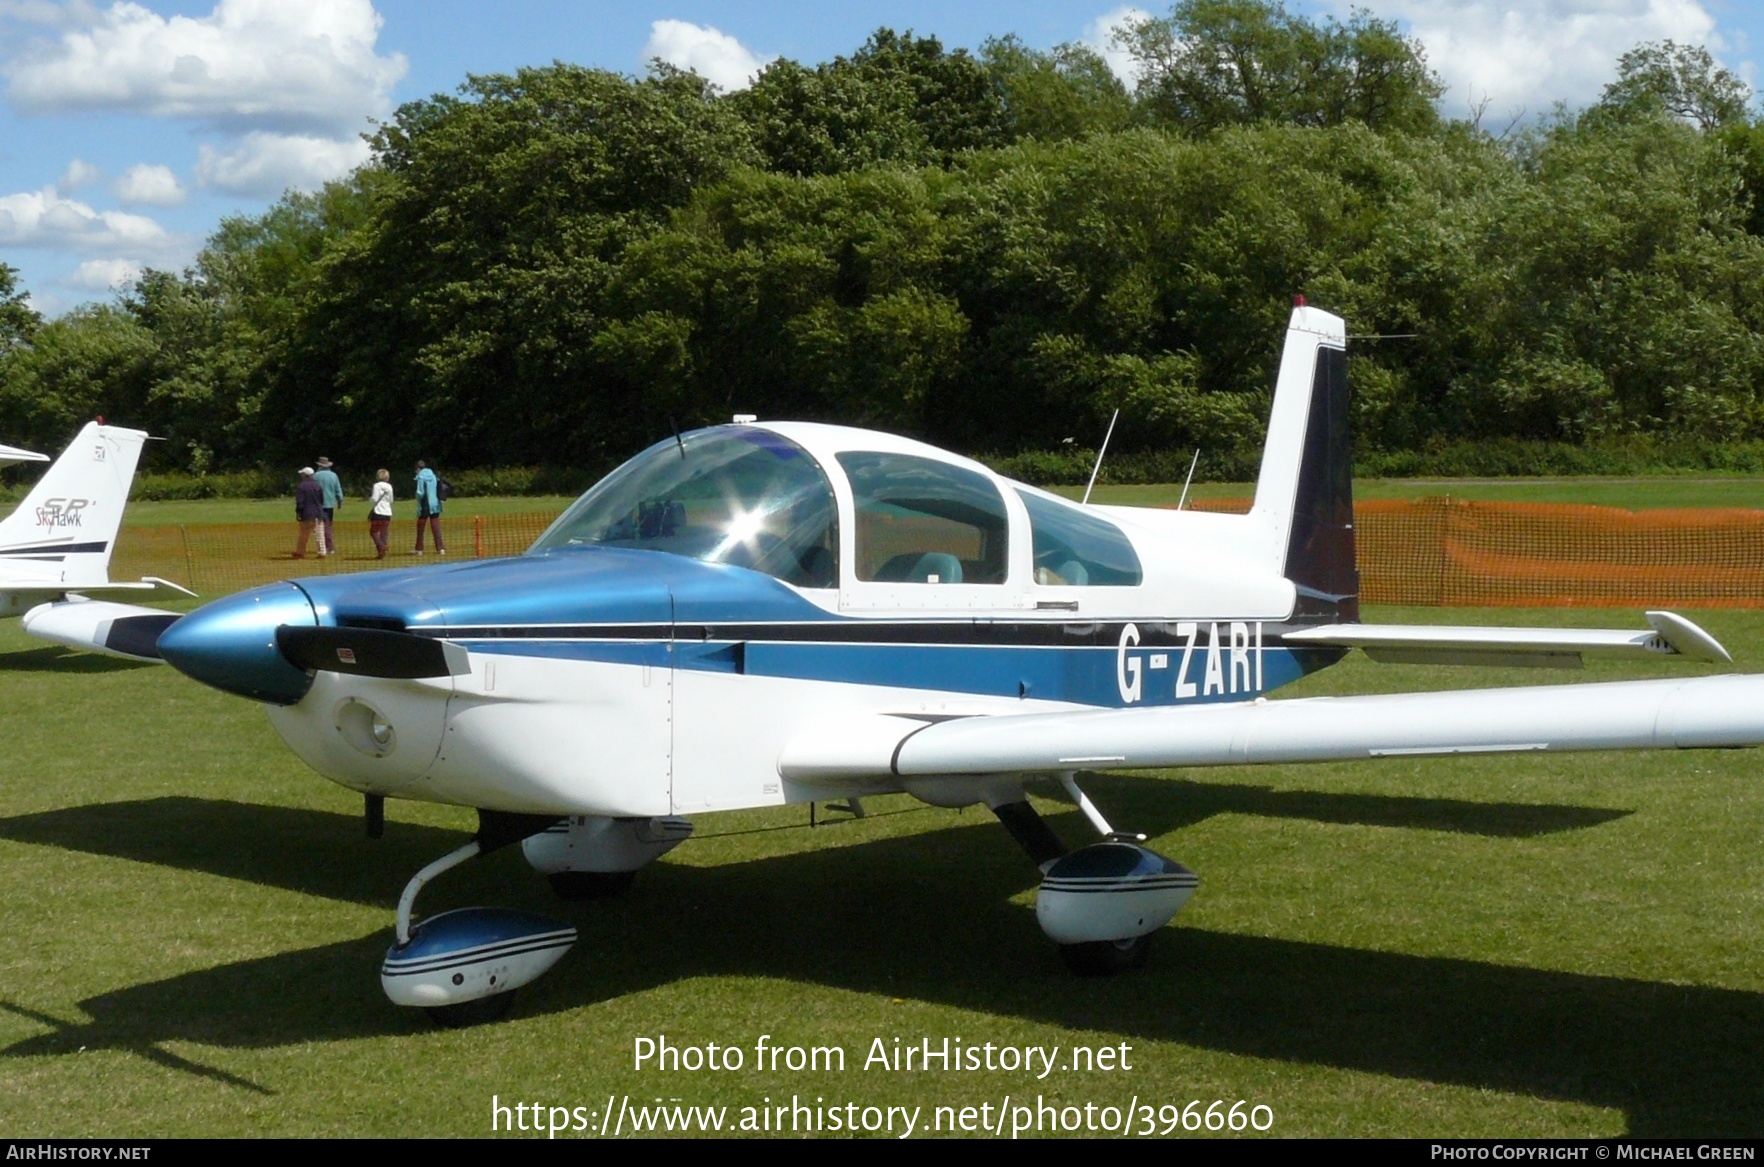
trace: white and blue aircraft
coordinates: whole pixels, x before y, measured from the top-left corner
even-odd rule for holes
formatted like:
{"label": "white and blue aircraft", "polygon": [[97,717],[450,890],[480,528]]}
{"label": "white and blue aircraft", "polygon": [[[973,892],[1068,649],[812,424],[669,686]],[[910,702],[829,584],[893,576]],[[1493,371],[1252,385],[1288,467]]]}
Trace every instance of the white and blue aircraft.
{"label": "white and blue aircraft", "polygon": [[[262,703],[284,741],[319,773],[366,796],[371,828],[387,797],[429,800],[477,809],[478,837],[417,873],[405,890],[381,976],[388,997],[451,1025],[494,1016],[575,941],[572,926],[521,912],[463,908],[415,922],[414,903],[425,882],[478,854],[515,842],[566,898],[609,893],[692,832],[688,815],[903,792],[940,807],[988,806],[1042,871],[1036,918],[1076,971],[1096,974],[1128,967],[1196,889],[1197,876],[1111,824],[1077,785],[1078,772],[1485,752],[1742,746],[1764,743],[1764,677],[1743,676],[1278,701],[1267,694],[1357,648],[1393,661],[1574,664],[1589,653],[1728,659],[1720,645],[1689,621],[1656,611],[1641,631],[1391,627],[1359,622],[1349,461],[1345,331],[1339,317],[1301,305],[1291,316],[1253,508],[1242,515],[1081,505],[1003,478],[974,462],[905,438],[822,424],[733,424],[683,434],[643,451],[586,493],[522,557],[277,583],[211,603],[180,620],[134,608],[82,626],[77,605],[48,612],[64,640],[98,647],[143,620],[164,660],[201,682]],[[1024,779],[1057,779],[1097,830],[1099,842],[1068,852],[1025,799]]]}

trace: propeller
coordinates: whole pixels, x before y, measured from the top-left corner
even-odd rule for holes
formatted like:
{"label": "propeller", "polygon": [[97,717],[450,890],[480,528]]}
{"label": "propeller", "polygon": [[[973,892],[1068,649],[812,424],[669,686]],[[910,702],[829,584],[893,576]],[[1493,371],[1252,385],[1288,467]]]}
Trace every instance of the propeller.
{"label": "propeller", "polygon": [[283,624],[275,629],[277,651],[292,665],[306,671],[322,671],[389,679],[423,679],[470,674],[467,650],[451,642],[401,631],[340,627],[304,627]]}

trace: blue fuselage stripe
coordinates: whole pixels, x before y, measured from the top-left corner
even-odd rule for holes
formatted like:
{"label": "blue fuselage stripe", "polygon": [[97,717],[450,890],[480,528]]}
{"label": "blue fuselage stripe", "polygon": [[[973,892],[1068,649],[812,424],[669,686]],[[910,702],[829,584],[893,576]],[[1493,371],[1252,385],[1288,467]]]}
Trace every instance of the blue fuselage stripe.
{"label": "blue fuselage stripe", "polygon": [[1150,667],[1152,653],[1132,649],[1142,680],[1136,700],[1129,702],[1123,694],[1122,651],[1116,647],[1065,647],[992,645],[765,642],[717,642],[499,639],[460,641],[470,652],[734,673],[789,679],[932,690],[1001,697],[1027,697],[1107,707],[1243,700],[1285,685],[1339,657],[1338,650],[1266,648],[1251,675],[1228,668],[1213,671],[1214,683],[1209,684],[1205,647],[1192,653],[1184,679],[1193,689],[1192,695],[1177,696],[1177,675],[1182,653],[1160,653],[1167,663],[1157,670]]}

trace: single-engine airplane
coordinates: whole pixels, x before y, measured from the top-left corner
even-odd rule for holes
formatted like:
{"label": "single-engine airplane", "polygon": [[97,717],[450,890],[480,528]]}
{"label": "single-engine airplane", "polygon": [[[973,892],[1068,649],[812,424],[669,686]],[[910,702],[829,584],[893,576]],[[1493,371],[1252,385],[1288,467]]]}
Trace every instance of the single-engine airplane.
{"label": "single-engine airplane", "polygon": [[[1764,677],[1742,676],[1276,701],[1268,693],[1359,648],[1388,661],[1575,664],[1588,653],[1728,660],[1721,646],[1688,620],[1654,611],[1642,631],[1394,627],[1359,622],[1351,501],[1345,331],[1339,317],[1299,305],[1287,333],[1253,507],[1243,516],[1078,504],[1000,477],[980,464],[901,437],[822,424],[732,424],[672,437],[633,457],[575,502],[522,557],[277,583],[211,603],[165,627],[156,652],[195,680],[263,703],[283,740],[320,774],[366,795],[371,830],[387,796],[475,807],[481,827],[473,841],[417,872],[405,889],[380,977],[390,999],[455,1025],[496,1016],[575,941],[574,927],[526,913],[472,907],[414,920],[414,901],[427,881],[474,856],[514,842],[565,898],[610,893],[692,832],[688,815],[901,792],[943,808],[985,804],[1041,869],[1036,918],[1076,972],[1105,973],[1131,966],[1197,887],[1197,875],[1113,826],[1078,786],[1077,772],[1482,752],[1743,746],[1764,743]],[[1101,839],[1069,853],[1024,797],[1024,776],[1056,777]],[[99,646],[151,612],[81,623],[80,606],[48,611],[67,642]]]}
{"label": "single-engine airplane", "polygon": [[[20,615],[43,604],[60,602],[105,604],[85,599],[91,593],[151,591],[162,588],[195,595],[178,585],[152,577],[138,582],[111,582],[108,577],[109,564],[146,433],[96,422],[87,423],[69,446],[44,473],[22,503],[0,523],[0,616]],[[0,446],[0,464],[24,461],[49,461],[41,454]],[[125,645],[153,654],[153,639],[138,639]]]}

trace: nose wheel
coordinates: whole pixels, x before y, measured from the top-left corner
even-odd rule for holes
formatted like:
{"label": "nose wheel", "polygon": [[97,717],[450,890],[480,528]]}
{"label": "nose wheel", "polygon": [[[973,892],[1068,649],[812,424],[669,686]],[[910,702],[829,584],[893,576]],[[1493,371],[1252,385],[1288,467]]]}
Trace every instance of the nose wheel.
{"label": "nose wheel", "polygon": [[489,908],[456,909],[413,923],[415,900],[426,883],[459,864],[547,829],[553,818],[480,810],[480,829],[472,841],[421,869],[407,884],[397,910],[394,942],[380,967],[382,988],[394,1004],[421,1009],[439,1027],[457,1028],[500,1019],[512,1008],[515,990],[549,970],[577,940],[575,927],[527,912]]}
{"label": "nose wheel", "polygon": [[1078,976],[1093,977],[1112,976],[1143,965],[1149,957],[1150,935],[1143,935],[1138,937],[1115,941],[1088,942],[1060,945],[1060,952],[1062,959],[1069,971]]}

